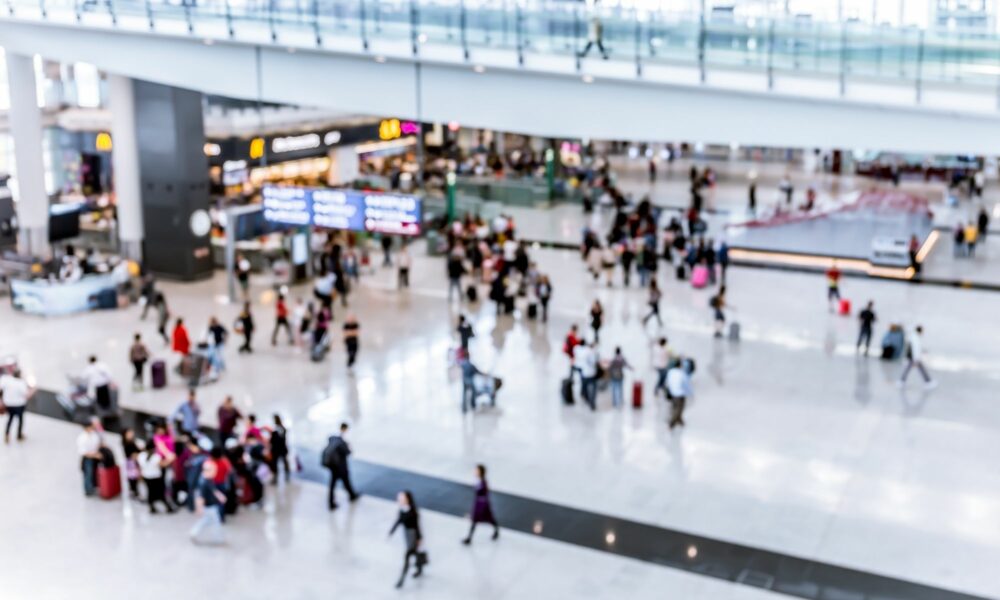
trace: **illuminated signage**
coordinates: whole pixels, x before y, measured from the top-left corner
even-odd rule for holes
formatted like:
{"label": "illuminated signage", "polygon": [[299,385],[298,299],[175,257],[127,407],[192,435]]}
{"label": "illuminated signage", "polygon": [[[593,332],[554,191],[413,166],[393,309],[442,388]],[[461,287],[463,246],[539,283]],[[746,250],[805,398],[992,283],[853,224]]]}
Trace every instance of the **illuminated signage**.
{"label": "illuminated signage", "polygon": [[412,135],[419,134],[421,129],[420,124],[412,121],[402,121],[400,127],[402,135]]}
{"label": "illuminated signage", "polygon": [[317,148],[321,145],[321,139],[319,134],[315,133],[304,134],[304,135],[273,138],[271,148],[274,153],[281,153],[299,151]]}
{"label": "illuminated signage", "polygon": [[333,229],[415,235],[420,233],[422,210],[422,199],[416,196],[397,194],[371,193],[354,190],[292,187],[265,186],[262,192],[265,219],[275,223],[297,226],[308,225]]}
{"label": "illuminated signage", "polygon": [[108,152],[112,150],[112,140],[110,134],[106,132],[100,132],[96,137],[95,142],[95,146],[96,150],[104,152]]}
{"label": "illuminated signage", "polygon": [[258,137],[251,140],[249,151],[249,157],[252,159],[258,159],[262,157],[264,153],[265,143],[263,139]]}
{"label": "illuminated signage", "polygon": [[323,141],[325,145],[334,145],[340,142],[342,136],[340,131],[336,130],[327,132],[324,136]]}
{"label": "illuminated signage", "polygon": [[203,147],[203,151],[206,156],[219,156],[221,153],[221,146],[216,143],[206,143]]}
{"label": "illuminated signage", "polygon": [[380,122],[379,129],[379,138],[386,141],[396,139],[401,136],[401,125],[399,119],[385,119]]}

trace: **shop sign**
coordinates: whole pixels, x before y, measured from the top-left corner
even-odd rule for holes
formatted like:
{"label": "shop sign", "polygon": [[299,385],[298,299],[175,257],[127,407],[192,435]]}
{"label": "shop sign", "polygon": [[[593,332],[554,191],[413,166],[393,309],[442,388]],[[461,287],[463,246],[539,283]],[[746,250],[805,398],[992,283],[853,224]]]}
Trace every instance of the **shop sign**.
{"label": "shop sign", "polygon": [[280,153],[300,151],[318,148],[321,144],[321,139],[319,134],[315,133],[311,133],[302,135],[273,138],[271,146],[272,152],[276,153]]}

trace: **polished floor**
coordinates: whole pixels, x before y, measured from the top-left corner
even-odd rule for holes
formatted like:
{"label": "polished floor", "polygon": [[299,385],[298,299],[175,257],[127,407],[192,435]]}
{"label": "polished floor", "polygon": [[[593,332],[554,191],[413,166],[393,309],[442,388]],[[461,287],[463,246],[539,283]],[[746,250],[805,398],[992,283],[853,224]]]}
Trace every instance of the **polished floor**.
{"label": "polished floor", "polygon": [[[994,464],[1000,413],[994,401],[1000,380],[996,294],[865,280],[846,280],[842,291],[857,304],[874,298],[880,321],[876,337],[890,321],[927,327],[928,364],[941,386],[928,392],[914,380],[902,391],[894,385],[901,365],[854,356],[855,320],[829,314],[821,276],[733,268],[729,277],[731,317],[741,321],[744,339],[737,344],[712,340],[707,295],[664,274],[664,328],[643,327],[644,292],[591,282],[574,251],[536,250],[537,262],[554,279],[553,315],[547,325],[516,316],[495,318],[491,303],[470,306],[447,303],[443,262],[415,254],[412,289],[398,293],[390,268],[365,277],[350,300],[362,323],[361,361],[354,375],[347,374],[339,344],[322,365],[287,345],[267,344],[274,298],[267,277],[254,278],[253,297],[260,330],[253,356],[227,351],[229,370],[222,380],[199,389],[208,422],[224,394],[233,394],[242,408],[266,415],[278,410],[292,423],[294,444],[316,449],[343,418],[352,421],[356,457],[371,463],[456,482],[468,482],[474,463],[487,463],[495,490],[549,503],[902,580],[985,597],[1000,596],[993,566],[1000,560],[1000,478]],[[27,317],[0,306],[0,355],[16,354],[30,377],[46,389],[59,389],[92,351],[100,355],[123,383],[128,380],[127,346],[133,331],[141,331],[160,356],[170,356],[156,339],[153,320],[139,321],[137,308],[54,319]],[[643,410],[614,410],[603,395],[597,412],[559,405],[558,382],[568,370],[560,342],[571,321],[587,325],[587,307],[599,297],[607,309],[601,354],[620,344],[648,390]],[[100,535],[101,548],[127,561],[134,553],[118,543],[132,535],[104,533],[117,511],[78,503],[75,476],[34,484],[40,469],[11,462],[11,449],[0,449],[3,480],[18,502],[42,498],[51,515],[75,520],[76,526]],[[698,359],[694,396],[684,431],[668,432],[664,404],[650,397],[649,343],[662,331],[677,350]],[[498,407],[463,416],[459,409],[459,381],[446,362],[459,309],[471,315],[477,332],[472,351],[476,363],[506,379]],[[510,584],[523,593],[561,584],[549,597],[608,597],[619,592],[614,556],[594,555],[594,569],[579,569],[571,548],[563,563],[560,550],[537,550],[565,580],[549,581],[539,572]],[[213,313],[229,324],[238,310],[224,301],[225,282],[219,277],[199,284],[163,284],[174,314],[183,315],[195,333]],[[176,376],[165,391],[123,392],[122,405],[163,415],[185,396]],[[18,456],[41,452],[62,469],[74,470],[72,435],[48,440],[40,428]],[[445,597],[481,577],[444,558],[435,577],[454,577],[439,589],[424,581],[427,596]],[[295,556],[236,546],[232,561],[282,571]],[[187,545],[178,532],[157,524],[154,562],[163,562]],[[743,592],[704,586],[680,594],[686,598],[738,598]],[[379,584],[389,581],[398,548],[391,544]],[[313,544],[334,543],[302,524]],[[356,583],[364,589],[372,574],[361,569]],[[49,583],[66,591],[75,579]],[[510,560],[532,562],[529,551]],[[6,526],[22,527],[5,513]],[[307,555],[302,568],[318,566]]]}

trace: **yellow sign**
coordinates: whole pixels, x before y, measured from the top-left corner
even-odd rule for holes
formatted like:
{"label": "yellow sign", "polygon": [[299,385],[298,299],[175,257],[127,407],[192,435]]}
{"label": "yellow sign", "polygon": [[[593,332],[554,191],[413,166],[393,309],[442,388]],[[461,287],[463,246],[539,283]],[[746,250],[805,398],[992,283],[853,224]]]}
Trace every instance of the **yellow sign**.
{"label": "yellow sign", "polygon": [[379,129],[379,139],[388,141],[396,139],[401,136],[401,127],[399,119],[392,118],[394,119],[385,119],[380,122]]}
{"label": "yellow sign", "polygon": [[106,132],[100,132],[96,137],[95,144],[96,150],[104,152],[110,152],[112,149],[112,140],[110,134]]}
{"label": "yellow sign", "polygon": [[250,144],[249,155],[251,159],[258,159],[263,157],[265,145],[264,139],[259,137],[253,139]]}

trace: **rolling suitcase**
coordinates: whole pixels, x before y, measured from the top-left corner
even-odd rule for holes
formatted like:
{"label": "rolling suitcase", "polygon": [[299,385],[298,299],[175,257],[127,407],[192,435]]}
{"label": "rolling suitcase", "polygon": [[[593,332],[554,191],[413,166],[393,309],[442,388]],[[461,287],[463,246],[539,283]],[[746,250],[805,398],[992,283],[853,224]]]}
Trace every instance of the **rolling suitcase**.
{"label": "rolling suitcase", "polygon": [[161,389],[166,386],[167,374],[166,363],[162,360],[156,360],[151,365],[151,377],[152,387],[155,389]]}
{"label": "rolling suitcase", "polygon": [[846,299],[841,299],[839,305],[838,310],[840,315],[844,315],[845,316],[850,315],[851,311],[851,304],[850,300]]}
{"label": "rolling suitcase", "polygon": [[538,314],[538,307],[537,303],[530,303],[527,308],[527,317],[530,319],[536,319]]}
{"label": "rolling suitcase", "polygon": [[709,278],[708,268],[703,265],[698,265],[692,270],[691,281],[692,286],[696,289],[704,288],[708,284]]}
{"label": "rolling suitcase", "polygon": [[643,397],[643,387],[641,381],[636,381],[633,383],[632,394],[632,404],[633,408],[638,409],[642,407]]}
{"label": "rolling suitcase", "polygon": [[478,292],[477,288],[475,284],[470,284],[466,290],[466,297],[469,302],[476,302],[478,298]]}
{"label": "rolling suitcase", "polygon": [[740,340],[740,336],[741,332],[740,325],[737,321],[730,324],[728,334],[728,338],[730,341],[737,342]]}
{"label": "rolling suitcase", "polygon": [[686,276],[686,266],[682,263],[676,267],[676,276],[677,280],[681,281],[685,280]]}
{"label": "rolling suitcase", "polygon": [[115,466],[98,466],[97,473],[97,478],[99,494],[101,498],[107,500],[115,498],[121,493],[121,480],[119,467]]}
{"label": "rolling suitcase", "polygon": [[565,405],[570,405],[574,404],[572,378],[567,378],[562,380],[561,385],[561,394],[562,400]]}

